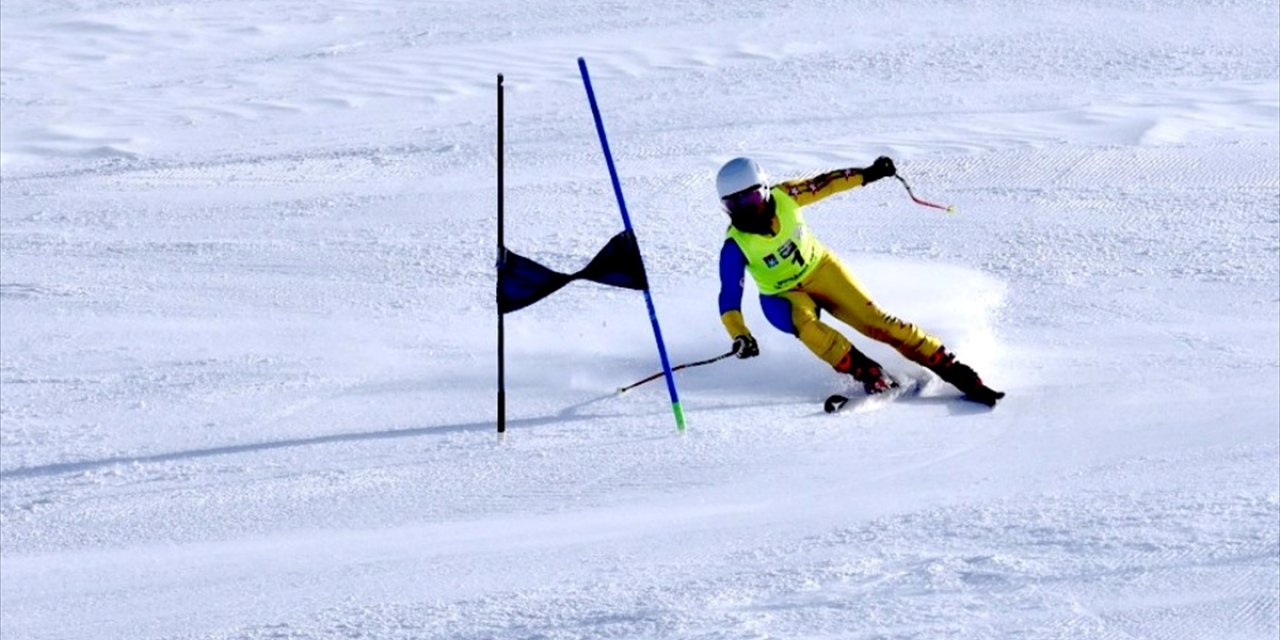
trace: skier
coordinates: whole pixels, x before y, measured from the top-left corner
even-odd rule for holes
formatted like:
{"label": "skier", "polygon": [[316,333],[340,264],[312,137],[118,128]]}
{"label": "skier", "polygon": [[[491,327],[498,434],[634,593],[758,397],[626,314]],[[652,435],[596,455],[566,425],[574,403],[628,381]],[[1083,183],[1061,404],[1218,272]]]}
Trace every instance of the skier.
{"label": "skier", "polygon": [[750,272],[757,285],[765,317],[774,327],[797,337],[805,346],[840,373],[852,375],[868,394],[878,394],[898,384],[884,374],[882,366],[857,349],[845,336],[819,319],[823,310],[868,337],[890,345],[908,359],[927,368],[977,402],[992,406],[1005,395],[986,386],[972,368],[959,362],[936,337],[879,309],[834,253],[825,248],[806,227],[801,208],[823,198],[897,174],[892,159],[881,156],[868,168],[850,168],[826,172],[809,179],[793,180],[770,186],[760,165],[748,158],[736,158],[723,165],[717,176],[717,189],[724,209],[731,219],[720,255],[720,313],[738,358],[750,358],[759,355],[758,343],[747,328],[741,312],[744,272]]}

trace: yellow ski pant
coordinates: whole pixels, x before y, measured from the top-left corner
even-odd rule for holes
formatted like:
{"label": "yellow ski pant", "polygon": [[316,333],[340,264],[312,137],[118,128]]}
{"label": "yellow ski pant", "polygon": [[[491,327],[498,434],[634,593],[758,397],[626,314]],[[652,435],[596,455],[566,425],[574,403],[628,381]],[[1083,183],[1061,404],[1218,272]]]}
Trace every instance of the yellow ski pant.
{"label": "yellow ski pant", "polygon": [[890,345],[908,359],[923,364],[942,347],[941,341],[915,325],[901,320],[884,312],[873,302],[860,283],[832,253],[828,252],[802,284],[791,290],[778,294],[760,296],[765,316],[777,329],[794,334],[816,355],[834,367],[851,348],[850,340],[820,319],[820,311],[825,311],[864,335]]}

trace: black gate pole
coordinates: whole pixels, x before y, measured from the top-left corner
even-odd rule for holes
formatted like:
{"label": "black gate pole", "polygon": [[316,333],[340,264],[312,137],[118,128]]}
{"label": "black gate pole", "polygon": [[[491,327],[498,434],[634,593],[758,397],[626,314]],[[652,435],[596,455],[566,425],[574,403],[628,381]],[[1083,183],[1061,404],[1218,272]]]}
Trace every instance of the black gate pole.
{"label": "black gate pole", "polygon": [[504,164],[503,151],[504,147],[503,130],[504,126],[503,103],[503,75],[498,73],[497,78],[497,245],[498,257],[497,300],[499,300],[497,333],[498,355],[497,429],[500,439],[504,436],[506,428],[505,419],[505,367],[504,316],[500,306],[503,275],[502,268],[506,258],[503,233],[504,189]]}

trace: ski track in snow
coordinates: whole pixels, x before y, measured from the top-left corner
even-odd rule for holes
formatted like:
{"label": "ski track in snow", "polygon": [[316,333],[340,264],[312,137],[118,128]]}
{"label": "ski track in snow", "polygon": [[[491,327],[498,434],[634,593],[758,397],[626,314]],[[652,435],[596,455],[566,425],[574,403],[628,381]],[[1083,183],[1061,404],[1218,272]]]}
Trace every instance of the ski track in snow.
{"label": "ski track in snow", "polygon": [[[0,73],[0,637],[8,638],[1098,638],[1275,638],[1280,631],[1280,22],[1280,2],[906,2],[702,5],[565,3],[193,2],[177,0],[7,0],[1,8]],[[576,67],[577,55],[588,61],[674,362],[704,359],[729,348],[715,313],[715,264],[723,232],[711,176],[725,159],[749,153],[780,179],[892,155],[921,196],[957,205],[953,215],[913,206],[896,183],[877,183],[808,208],[808,222],[889,312],[934,331],[1009,398],[993,412],[966,403],[940,382],[874,410],[823,416],[821,398],[845,387],[791,339],[768,328],[749,286],[743,313],[761,340],[762,357],[688,370],[678,376],[691,431],[676,437],[660,381],[618,397],[612,391],[658,367],[639,295],[580,283],[507,319],[510,435],[494,441],[494,74],[506,74],[507,246],[557,268],[576,271],[621,225]],[[884,347],[859,342],[895,374],[927,376]]]}

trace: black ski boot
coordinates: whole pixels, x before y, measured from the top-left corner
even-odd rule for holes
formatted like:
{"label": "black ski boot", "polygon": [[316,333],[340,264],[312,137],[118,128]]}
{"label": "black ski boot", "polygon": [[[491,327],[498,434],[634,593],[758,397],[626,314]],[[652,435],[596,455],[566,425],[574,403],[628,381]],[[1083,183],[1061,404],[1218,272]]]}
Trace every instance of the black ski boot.
{"label": "black ski boot", "polygon": [[993,408],[998,401],[1005,396],[1004,392],[994,390],[984,384],[976,372],[970,367],[956,360],[955,356],[942,347],[924,365],[946,382],[956,387],[970,399]]}
{"label": "black ski boot", "polygon": [[881,366],[854,347],[850,349],[834,367],[836,371],[850,375],[861,384],[868,395],[878,394],[898,386],[897,382],[884,374]]}

